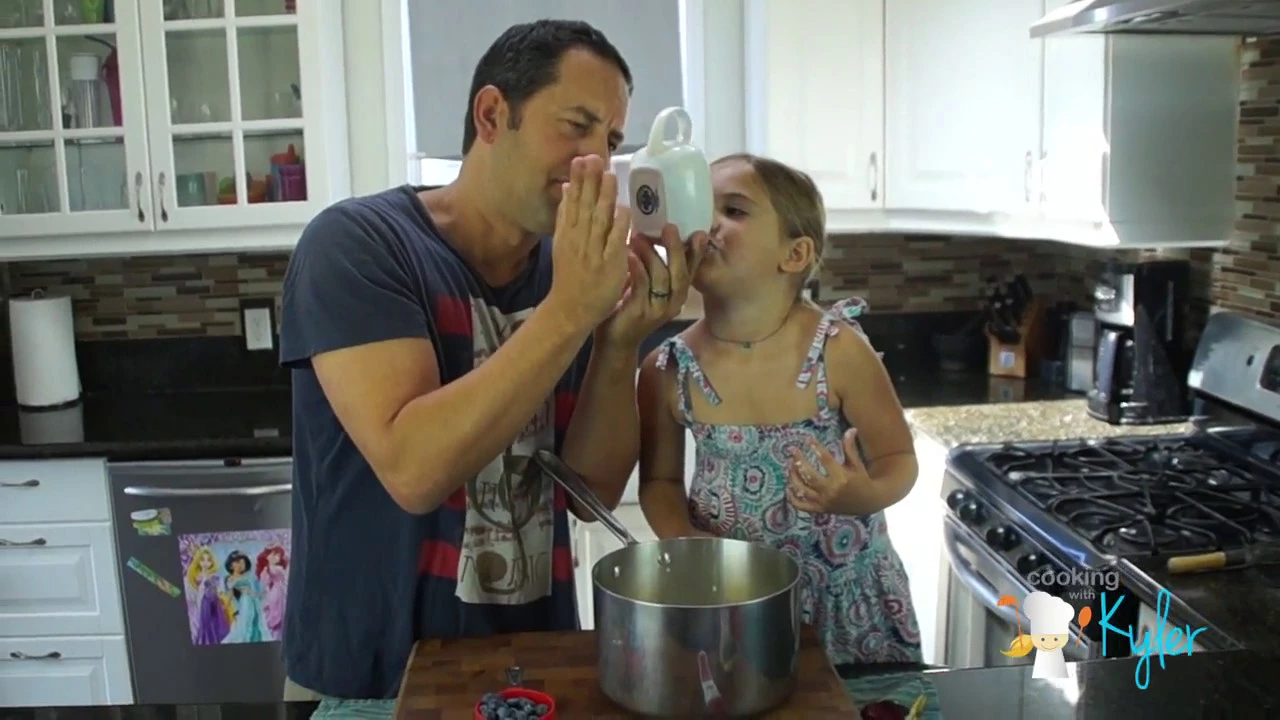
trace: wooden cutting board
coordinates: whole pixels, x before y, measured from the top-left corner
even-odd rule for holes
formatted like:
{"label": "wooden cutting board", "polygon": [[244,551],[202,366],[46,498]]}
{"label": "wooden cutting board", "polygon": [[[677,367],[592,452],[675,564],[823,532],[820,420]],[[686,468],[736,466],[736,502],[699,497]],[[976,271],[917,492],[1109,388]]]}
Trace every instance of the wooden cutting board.
{"label": "wooden cutting board", "polygon": [[[596,676],[596,639],[593,631],[530,633],[477,638],[420,641],[416,644],[408,664],[395,708],[396,720],[471,720],[475,703],[483,694],[506,688],[506,668],[517,665],[523,669],[523,686],[546,692],[556,699],[558,718],[573,720],[580,718],[624,718],[631,717],[600,691]],[[802,627],[797,688],[787,704],[764,717],[780,719],[857,717],[855,706],[827,658],[812,627]]]}

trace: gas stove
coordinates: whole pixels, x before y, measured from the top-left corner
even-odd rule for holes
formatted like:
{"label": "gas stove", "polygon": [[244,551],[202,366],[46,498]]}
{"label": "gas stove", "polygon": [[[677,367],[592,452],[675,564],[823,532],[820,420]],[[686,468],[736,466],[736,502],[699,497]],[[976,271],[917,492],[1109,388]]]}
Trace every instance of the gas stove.
{"label": "gas stove", "polygon": [[[1126,560],[1200,554],[1280,539],[1280,329],[1236,314],[1220,312],[1211,317],[1198,348],[1188,385],[1196,392],[1196,430],[1186,433],[960,446],[951,452],[942,491],[947,507],[943,537],[954,574],[990,616],[1017,621],[1000,599],[1009,594],[1019,601],[1033,590],[1043,590],[1079,605],[1094,605],[1093,617],[1099,617],[1101,592],[1130,598],[1113,621],[1139,627],[1153,616],[1154,599],[1135,601],[1134,586],[1152,587],[1119,570]],[[1086,656],[1098,656],[1097,625],[1072,630]],[[1234,640],[1206,633],[1201,646],[1233,647]]]}
{"label": "gas stove", "polygon": [[[1072,530],[1098,554],[1124,557],[1209,552],[1280,538],[1280,480],[1274,463],[1268,464],[1274,440],[1260,440],[1245,446],[1231,439],[1193,435],[1056,442],[1037,445],[1007,445],[981,454],[980,464],[1030,502]],[[1249,450],[1260,451],[1256,460]]]}

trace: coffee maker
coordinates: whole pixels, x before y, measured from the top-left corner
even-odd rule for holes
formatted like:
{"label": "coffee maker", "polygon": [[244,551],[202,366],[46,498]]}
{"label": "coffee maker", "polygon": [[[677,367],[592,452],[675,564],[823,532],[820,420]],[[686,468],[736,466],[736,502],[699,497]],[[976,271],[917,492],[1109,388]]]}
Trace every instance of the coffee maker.
{"label": "coffee maker", "polygon": [[1192,354],[1185,346],[1190,269],[1188,261],[1171,260],[1134,263],[1109,263],[1104,269],[1095,289],[1094,295],[1097,330],[1094,387],[1087,395],[1087,411],[1090,416],[1114,425],[1143,425],[1185,421],[1190,416],[1186,380]]}

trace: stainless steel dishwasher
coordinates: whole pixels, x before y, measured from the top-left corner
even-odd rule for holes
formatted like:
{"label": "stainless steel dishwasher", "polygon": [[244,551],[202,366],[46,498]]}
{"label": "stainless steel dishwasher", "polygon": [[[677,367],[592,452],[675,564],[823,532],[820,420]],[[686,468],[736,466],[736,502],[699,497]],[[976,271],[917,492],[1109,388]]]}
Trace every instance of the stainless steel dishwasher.
{"label": "stainless steel dishwasher", "polygon": [[139,704],[180,704],[279,701],[284,681],[280,642],[290,549],[292,459],[261,459],[123,463],[110,465],[114,521],[135,701]]}

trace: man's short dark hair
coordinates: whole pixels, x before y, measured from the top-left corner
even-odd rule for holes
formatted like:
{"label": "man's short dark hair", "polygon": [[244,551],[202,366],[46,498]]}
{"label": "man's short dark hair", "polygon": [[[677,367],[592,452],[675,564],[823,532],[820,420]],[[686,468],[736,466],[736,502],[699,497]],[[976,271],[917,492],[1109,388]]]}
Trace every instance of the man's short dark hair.
{"label": "man's short dark hair", "polygon": [[479,61],[474,72],[466,108],[462,150],[465,157],[476,138],[474,103],[479,91],[489,84],[500,90],[513,111],[508,126],[518,130],[522,106],[533,95],[557,81],[560,60],[567,51],[580,48],[616,65],[624,77],[629,95],[633,88],[631,71],[616,47],[607,40],[604,34],[589,24],[581,21],[546,19],[512,26],[496,39]]}

